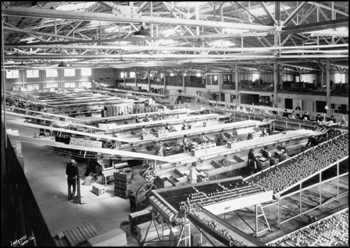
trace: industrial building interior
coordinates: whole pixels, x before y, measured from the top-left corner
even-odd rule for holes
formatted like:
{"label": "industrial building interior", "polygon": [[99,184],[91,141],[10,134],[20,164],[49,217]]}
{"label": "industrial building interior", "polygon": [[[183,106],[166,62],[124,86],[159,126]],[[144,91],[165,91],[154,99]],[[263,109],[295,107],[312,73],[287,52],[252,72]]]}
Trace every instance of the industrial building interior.
{"label": "industrial building interior", "polygon": [[[1,118],[1,242],[2,246],[225,246],[349,246],[349,228],[348,193],[349,173],[348,156],[349,134],[348,1],[233,1],[191,2],[122,1],[1,1],[1,45]],[[71,195],[70,184],[75,185]]]}

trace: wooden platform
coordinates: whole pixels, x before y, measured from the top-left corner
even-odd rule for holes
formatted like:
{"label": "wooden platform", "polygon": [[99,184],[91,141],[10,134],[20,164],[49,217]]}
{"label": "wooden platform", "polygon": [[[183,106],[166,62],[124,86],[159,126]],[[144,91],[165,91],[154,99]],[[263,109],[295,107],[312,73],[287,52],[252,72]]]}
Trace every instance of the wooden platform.
{"label": "wooden platform", "polygon": [[95,228],[91,223],[87,223],[75,228],[63,232],[65,236],[61,239],[57,239],[56,237],[53,238],[55,242],[56,246],[63,247],[67,247],[72,246],[79,247],[90,246],[88,245],[87,244],[87,239],[97,236],[99,234]]}

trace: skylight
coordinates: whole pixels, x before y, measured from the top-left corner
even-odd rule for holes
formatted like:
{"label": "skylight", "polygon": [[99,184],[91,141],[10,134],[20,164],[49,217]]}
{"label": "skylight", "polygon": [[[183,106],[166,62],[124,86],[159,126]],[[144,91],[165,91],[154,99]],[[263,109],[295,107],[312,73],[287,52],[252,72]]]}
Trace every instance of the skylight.
{"label": "skylight", "polygon": [[197,6],[200,8],[201,7],[208,3],[209,2],[205,2],[195,1],[190,2],[180,1],[182,2],[177,2],[176,5],[178,7],[189,8],[193,8]]}
{"label": "skylight", "polygon": [[[252,9],[250,9],[250,11],[251,13],[257,16],[266,15],[266,14],[265,10],[261,7],[258,8]],[[274,13],[275,9],[275,8],[274,4],[267,6],[268,11],[272,14]],[[287,10],[291,8],[290,6],[283,6],[283,8],[281,8],[281,12],[283,9],[284,7],[284,10]]]}
{"label": "skylight", "polygon": [[72,4],[62,5],[57,7],[56,10],[69,11],[83,11],[87,8],[91,7],[93,5],[97,3],[95,2],[81,2],[83,3]]}
{"label": "skylight", "polygon": [[232,41],[222,40],[215,40],[217,41],[213,41],[209,43],[214,47],[221,47],[221,45],[224,47],[231,47],[235,46],[235,43],[231,42]]}

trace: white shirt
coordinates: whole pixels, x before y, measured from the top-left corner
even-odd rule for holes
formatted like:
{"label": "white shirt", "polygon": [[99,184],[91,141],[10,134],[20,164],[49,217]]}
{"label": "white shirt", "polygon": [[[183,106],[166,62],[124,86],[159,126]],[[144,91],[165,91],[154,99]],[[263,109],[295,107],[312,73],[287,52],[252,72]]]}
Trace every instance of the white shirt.
{"label": "white shirt", "polygon": [[196,168],[192,166],[191,165],[190,172],[189,176],[191,180],[197,180],[199,175],[202,175],[202,173],[198,172]]}

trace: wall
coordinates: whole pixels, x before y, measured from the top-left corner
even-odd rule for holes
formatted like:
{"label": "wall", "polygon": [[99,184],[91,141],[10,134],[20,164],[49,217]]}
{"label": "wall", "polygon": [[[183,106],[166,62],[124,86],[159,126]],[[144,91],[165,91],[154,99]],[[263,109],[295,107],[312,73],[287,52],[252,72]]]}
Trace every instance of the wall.
{"label": "wall", "polygon": [[81,76],[81,69],[75,69],[75,76],[65,77],[64,74],[64,69],[71,69],[68,67],[60,69],[57,69],[57,77],[46,77],[46,70],[39,70],[39,77],[35,78],[28,78],[27,75],[26,70],[19,70],[19,78],[12,79],[8,78],[5,79],[5,89],[9,91],[15,88],[23,87],[26,88],[31,85],[39,85],[39,89],[38,87],[37,90],[42,90],[48,85],[53,85],[57,84],[57,87],[61,88],[65,88],[65,83],[75,83],[75,88],[81,87],[82,82],[89,81],[92,79],[99,83],[104,83],[113,86],[115,86],[117,70],[108,68],[101,68],[91,69],[92,76]]}

